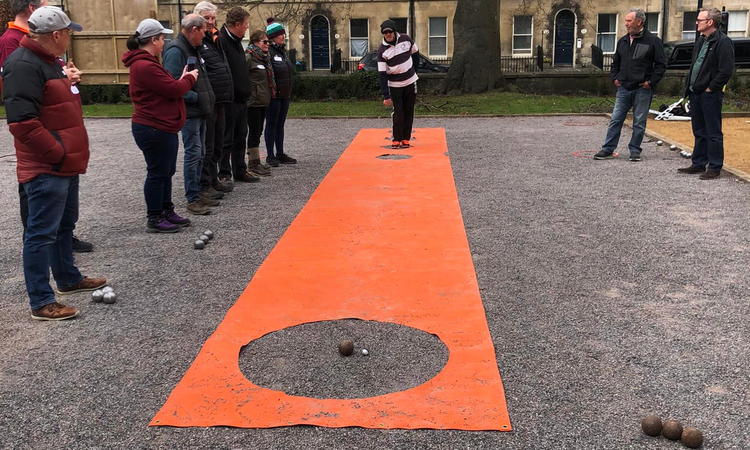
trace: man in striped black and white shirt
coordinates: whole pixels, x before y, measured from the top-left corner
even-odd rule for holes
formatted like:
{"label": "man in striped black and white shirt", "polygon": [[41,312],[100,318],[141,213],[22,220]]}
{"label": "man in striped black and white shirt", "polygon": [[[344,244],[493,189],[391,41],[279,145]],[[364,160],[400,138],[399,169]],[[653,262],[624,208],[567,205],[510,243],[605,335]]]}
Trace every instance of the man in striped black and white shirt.
{"label": "man in striped black and white shirt", "polygon": [[407,34],[399,34],[396,30],[396,23],[391,20],[385,20],[381,25],[381,31],[384,37],[377,54],[379,78],[385,106],[393,108],[392,116],[393,122],[393,135],[392,148],[405,148],[410,147],[417,88],[418,47]]}

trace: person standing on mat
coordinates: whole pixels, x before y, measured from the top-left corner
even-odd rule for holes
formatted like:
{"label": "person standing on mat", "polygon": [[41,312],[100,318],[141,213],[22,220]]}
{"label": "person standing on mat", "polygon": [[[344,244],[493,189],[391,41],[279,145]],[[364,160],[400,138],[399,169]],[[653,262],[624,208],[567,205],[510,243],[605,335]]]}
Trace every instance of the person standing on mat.
{"label": "person standing on mat", "polygon": [[384,106],[393,108],[392,116],[393,124],[393,135],[392,148],[406,148],[410,146],[417,90],[418,47],[407,34],[401,34],[396,31],[396,23],[392,20],[386,20],[381,25],[383,40],[378,49],[377,55],[378,67],[381,89],[384,99]]}

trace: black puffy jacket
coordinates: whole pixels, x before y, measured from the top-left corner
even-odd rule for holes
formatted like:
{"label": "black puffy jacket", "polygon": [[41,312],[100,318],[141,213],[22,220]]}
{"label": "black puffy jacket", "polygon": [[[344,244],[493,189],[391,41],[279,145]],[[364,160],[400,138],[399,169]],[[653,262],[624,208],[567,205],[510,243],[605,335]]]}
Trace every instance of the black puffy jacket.
{"label": "black puffy jacket", "polygon": [[291,97],[292,83],[292,77],[294,68],[286,53],[284,46],[280,46],[273,44],[269,47],[270,58],[273,66],[276,84],[276,94],[275,98],[280,99],[286,99]]}
{"label": "black puffy jacket", "polygon": [[204,59],[209,79],[213,88],[217,103],[229,103],[233,101],[234,97],[234,90],[232,77],[230,68],[223,50],[220,46],[218,40],[214,41],[214,35],[207,34],[199,48],[199,53]]}

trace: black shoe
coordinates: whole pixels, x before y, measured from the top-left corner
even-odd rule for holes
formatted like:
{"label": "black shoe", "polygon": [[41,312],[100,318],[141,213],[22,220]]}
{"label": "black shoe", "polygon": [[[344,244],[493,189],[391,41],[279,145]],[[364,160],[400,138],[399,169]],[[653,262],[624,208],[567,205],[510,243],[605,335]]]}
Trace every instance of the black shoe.
{"label": "black shoe", "polygon": [[284,164],[296,164],[297,160],[285,154],[279,154],[277,157],[279,163]]}
{"label": "black shoe", "polygon": [[705,167],[704,167],[692,165],[690,166],[685,168],[681,168],[677,169],[678,171],[679,172],[689,174],[693,174],[702,173],[706,171]]}
{"label": "black shoe", "polygon": [[602,150],[600,151],[594,155],[593,159],[598,160],[602,160],[613,159],[614,157],[613,153],[606,153],[606,152]]}
{"label": "black shoe", "polygon": [[641,160],[641,156],[639,155],[631,155],[629,159],[629,161],[634,162],[640,162]]}
{"label": "black shoe", "polygon": [[712,170],[708,170],[699,177],[702,180],[706,180],[718,178],[720,175],[720,171]]}
{"label": "black shoe", "polygon": [[74,235],[72,239],[72,246],[73,252],[78,253],[85,253],[92,252],[94,248],[94,245],[88,242],[83,241],[79,239]]}
{"label": "black shoe", "polygon": [[280,163],[278,159],[276,157],[272,156],[268,156],[266,160],[266,163],[272,167],[279,167]]}

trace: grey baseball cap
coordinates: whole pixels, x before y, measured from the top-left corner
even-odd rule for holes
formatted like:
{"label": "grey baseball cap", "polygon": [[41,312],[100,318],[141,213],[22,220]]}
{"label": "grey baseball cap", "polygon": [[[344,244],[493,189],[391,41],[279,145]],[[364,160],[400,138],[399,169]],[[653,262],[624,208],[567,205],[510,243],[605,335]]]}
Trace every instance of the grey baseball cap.
{"label": "grey baseball cap", "polygon": [[35,10],[29,18],[28,21],[30,31],[39,34],[47,34],[67,28],[79,32],[83,30],[81,25],[71,21],[67,15],[59,8],[51,6],[45,6]]}
{"label": "grey baseball cap", "polygon": [[160,22],[154,19],[146,19],[141,21],[136,31],[140,38],[149,38],[163,34],[172,34],[175,32],[173,30],[165,28]]}

